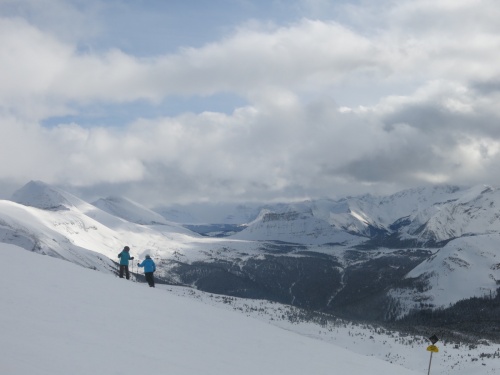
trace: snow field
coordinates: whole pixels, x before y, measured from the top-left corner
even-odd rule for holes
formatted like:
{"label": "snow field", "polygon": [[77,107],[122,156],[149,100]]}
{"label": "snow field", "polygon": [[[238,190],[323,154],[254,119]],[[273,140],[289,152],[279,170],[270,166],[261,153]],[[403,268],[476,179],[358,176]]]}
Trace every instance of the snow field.
{"label": "snow field", "polygon": [[0,274],[2,305],[0,316],[0,349],[3,359],[0,364],[0,373],[12,375],[38,374],[43,375],[135,374],[140,373],[211,374],[285,374],[290,375],[307,373],[316,375],[338,373],[382,375],[407,375],[419,373],[367,356],[363,356],[322,341],[306,337],[241,315],[235,312],[214,307],[192,299],[175,295],[162,288],[152,288],[107,274],[83,268],[68,262],[32,253],[12,245],[0,244],[0,253],[7,267]]}

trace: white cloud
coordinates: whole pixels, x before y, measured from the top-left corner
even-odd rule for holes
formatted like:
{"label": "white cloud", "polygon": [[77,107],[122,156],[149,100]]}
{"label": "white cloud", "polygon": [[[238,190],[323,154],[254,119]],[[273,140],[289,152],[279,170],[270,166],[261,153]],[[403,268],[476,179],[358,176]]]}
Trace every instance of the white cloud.
{"label": "white cloud", "polygon": [[[113,48],[105,51],[81,50],[71,38],[61,38],[40,23],[30,23],[27,18],[0,17],[0,125],[2,129],[0,156],[13,162],[0,164],[0,175],[6,179],[41,179],[48,182],[90,187],[96,185],[134,186],[129,192],[156,200],[166,196],[170,199],[269,199],[299,195],[332,195],[372,189],[390,189],[430,182],[473,183],[496,181],[500,132],[498,121],[500,37],[496,20],[499,11],[493,1],[385,2],[379,9],[362,4],[345,8],[365,23],[362,27],[337,21],[304,19],[285,26],[254,22],[200,48],[184,48],[173,54],[143,58]],[[79,113],[94,103],[126,105],[140,100],[162,103],[173,96],[211,95],[223,92],[244,97],[249,103],[231,113],[202,112],[150,118],[132,117],[121,127],[85,126],[77,122],[48,128],[39,124],[45,118]],[[316,11],[326,4],[310,2]]]}
{"label": "white cloud", "polygon": [[[485,26],[473,33],[459,33],[460,38],[456,38],[455,29],[435,28],[433,33],[416,34],[410,29],[401,27],[379,30],[371,35],[365,35],[335,22],[304,20],[292,25],[272,28],[254,26],[250,28],[242,28],[224,40],[208,44],[201,48],[184,48],[176,54],[140,59],[115,49],[100,53],[84,53],[23,21],[4,19],[2,25],[3,60],[10,62],[2,77],[8,83],[4,90],[30,90],[32,95],[38,94],[55,98],[60,102],[101,100],[113,102],[120,102],[144,99],[159,101],[170,95],[208,95],[224,91],[254,97],[266,87],[277,87],[282,90],[305,91],[322,91],[343,84],[361,83],[361,88],[372,90],[373,84],[384,85],[386,81],[411,82],[433,79],[487,79],[500,73],[495,62],[499,57],[499,37]],[[400,20],[408,18],[419,20],[419,16],[412,16],[416,6],[406,2],[393,10],[392,14]],[[423,2],[418,9],[426,15],[431,12],[429,3]],[[435,12],[444,11],[438,7]],[[484,11],[477,17],[485,15]]]}
{"label": "white cloud", "polygon": [[184,49],[179,54],[147,59],[140,59],[115,50],[100,54],[82,53],[22,20],[0,19],[2,49],[0,57],[5,64],[1,78],[4,83],[2,97],[4,104],[10,94],[19,99],[18,94],[41,101],[40,96],[52,98],[56,102],[104,100],[113,102],[130,101],[140,99],[160,100],[167,95],[184,94],[211,94],[221,91],[229,91],[247,95],[259,90],[262,86],[296,88],[330,85],[349,71],[369,69],[374,62],[368,57],[371,47],[369,41],[336,24],[305,20],[296,25],[267,32],[256,30],[241,30],[233,36],[219,43],[210,44],[200,49]]}

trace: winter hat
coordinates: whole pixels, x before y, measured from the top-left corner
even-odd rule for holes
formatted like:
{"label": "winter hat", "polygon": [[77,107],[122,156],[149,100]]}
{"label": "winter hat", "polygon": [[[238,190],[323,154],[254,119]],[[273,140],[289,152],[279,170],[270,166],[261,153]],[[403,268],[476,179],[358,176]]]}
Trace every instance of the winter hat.
{"label": "winter hat", "polygon": [[145,258],[150,259],[151,258],[150,255],[146,255]]}
{"label": "winter hat", "polygon": [[130,250],[129,246],[125,246],[124,249],[124,251],[129,251]]}

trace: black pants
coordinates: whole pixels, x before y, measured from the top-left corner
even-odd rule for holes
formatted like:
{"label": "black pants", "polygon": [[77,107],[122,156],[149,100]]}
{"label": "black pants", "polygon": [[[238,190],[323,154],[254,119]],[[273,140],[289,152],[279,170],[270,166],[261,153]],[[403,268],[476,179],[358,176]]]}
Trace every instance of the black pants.
{"label": "black pants", "polygon": [[150,287],[155,287],[154,277],[153,276],[153,272],[145,272],[145,276],[146,280],[148,283]]}
{"label": "black pants", "polygon": [[119,276],[121,278],[123,278],[124,272],[127,280],[130,278],[129,269],[128,265],[120,265]]}

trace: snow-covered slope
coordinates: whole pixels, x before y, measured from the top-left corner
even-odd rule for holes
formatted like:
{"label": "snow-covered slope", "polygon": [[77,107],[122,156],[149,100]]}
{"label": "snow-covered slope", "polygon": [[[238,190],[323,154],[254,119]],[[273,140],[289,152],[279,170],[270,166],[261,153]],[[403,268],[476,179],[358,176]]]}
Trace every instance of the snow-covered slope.
{"label": "snow-covered slope", "polygon": [[108,272],[113,272],[115,267],[110,257],[114,258],[120,242],[115,233],[108,228],[85,216],[75,209],[48,211],[8,201],[0,201],[0,242],[18,245],[28,250],[64,259],[82,266]]}
{"label": "snow-covered slope", "polygon": [[62,190],[47,184],[41,181],[31,181],[25,185],[14,193],[11,200],[24,205],[46,210],[67,210],[72,207],[86,205],[88,204],[80,199]]}
{"label": "snow-covered slope", "polygon": [[435,206],[432,211],[429,210],[422,212],[420,219],[415,221],[413,225],[408,228],[408,234],[413,234],[424,240],[442,241],[457,238],[462,236],[492,233],[500,233],[500,189],[487,186],[477,186],[463,192],[457,199]]}
{"label": "snow-covered slope", "polygon": [[[299,294],[307,296],[309,290],[316,292],[327,284],[328,288],[322,291],[330,302],[344,290],[353,291],[348,288],[371,288],[382,279],[381,292],[401,300],[401,315],[418,306],[421,301],[432,307],[447,306],[467,297],[496,294],[500,277],[498,273],[500,253],[496,242],[500,237],[500,224],[497,210],[500,205],[500,190],[484,186],[467,189],[448,187],[412,189],[387,197],[361,196],[335,201],[326,199],[289,204],[270,205],[244,230],[229,238],[210,238],[197,235],[178,224],[163,219],[148,209],[126,199],[117,198],[102,200],[92,205],[64,191],[41,182],[31,182],[14,194],[13,201],[0,201],[0,243],[15,244],[28,250],[64,259],[85,267],[111,273],[116,271],[117,253],[126,245],[130,246],[136,259],[150,253],[158,262],[158,276],[198,287],[202,284],[216,292],[248,290],[258,284],[272,290],[268,294],[257,288],[256,295],[278,295],[284,290],[290,290],[290,301],[296,301]],[[377,230],[382,233],[377,240],[386,234],[412,240],[408,246],[398,239],[391,249],[386,243],[366,244]],[[393,288],[391,283],[402,279],[409,270],[403,285],[409,281],[410,289]],[[353,276],[362,275],[365,263],[373,280]],[[416,292],[413,280],[426,287],[424,292]],[[273,289],[273,283],[278,283],[281,290]],[[432,242],[435,247],[427,249],[427,242]],[[413,257],[412,251],[426,254]],[[397,279],[392,269],[400,269]],[[420,262],[431,255],[430,259],[414,268]],[[314,278],[320,272],[326,279]],[[281,301],[287,301],[288,295],[284,293]],[[357,245],[364,245],[362,253]]]}
{"label": "snow-covered slope", "polygon": [[[396,375],[409,375],[418,373],[372,357],[363,356],[324,342],[299,335],[226,310],[215,308],[193,300],[179,297],[160,289],[153,289],[108,275],[81,268],[69,263],[25,251],[12,245],[0,244],[0,252],[3,262],[9,265],[0,274],[0,283],[6,287],[2,288],[2,308],[0,312],[0,349],[3,359],[0,363],[0,373],[12,375],[121,374],[157,373],[218,375],[223,374],[288,374],[331,374],[333,369],[337,372],[348,374]],[[19,269],[23,270],[23,277],[19,277]]]}
{"label": "snow-covered slope", "polygon": [[401,316],[412,310],[421,309],[420,304],[424,303],[432,307],[447,307],[460,300],[475,297],[488,297],[495,295],[500,281],[500,252],[497,247],[500,242],[500,233],[463,237],[450,242],[434,255],[416,267],[407,274],[406,278],[422,280],[429,286],[423,290],[412,289],[394,289],[389,293],[401,303],[404,308],[401,312]]}
{"label": "snow-covered slope", "polygon": [[197,238],[195,234],[174,223],[155,226],[145,226],[130,222],[106,212],[64,191],[41,182],[31,182],[15,193],[13,198],[17,203],[10,201],[0,201],[0,242],[14,243],[29,250],[65,259],[88,268],[93,268],[112,273],[117,268],[112,260],[117,260],[117,255],[125,245],[130,246],[136,256],[141,256],[146,253],[156,255],[160,253],[164,256],[184,247],[188,239]]}
{"label": "snow-covered slope", "polygon": [[[377,197],[372,205],[372,210],[367,213],[369,216],[387,226],[389,226],[402,218],[413,217],[419,213],[440,204],[456,200],[465,193],[469,189],[455,186],[444,185],[440,186],[424,187],[405,190],[385,197]],[[366,205],[360,208],[365,212]]]}
{"label": "snow-covered slope", "polygon": [[[398,232],[402,223],[407,224],[412,223],[413,232],[428,221],[436,211],[438,206],[458,200],[462,195],[470,194],[465,189],[449,186],[438,186],[425,188],[411,189],[385,197],[366,195],[341,199],[337,201],[328,199],[322,199],[289,204],[266,205],[257,218],[250,223],[247,229],[237,234],[234,238],[257,239],[270,239],[308,244],[314,244],[332,242],[341,242],[353,240],[348,234],[369,238],[380,233],[390,234]],[[410,237],[421,238],[418,234],[413,233]],[[408,230],[401,234],[408,235]]]}
{"label": "snow-covered slope", "polygon": [[326,221],[318,218],[310,211],[303,211],[291,210],[284,212],[274,212],[267,210],[263,210],[255,221],[249,224],[247,228],[231,237],[235,239],[256,240],[270,240],[303,244],[317,244],[334,243],[345,244],[349,243],[353,244],[361,242],[359,238],[345,231],[337,229]]}
{"label": "snow-covered slope", "polygon": [[430,329],[422,335],[415,335],[398,332],[375,325],[347,321],[339,319],[312,319],[307,317],[309,312],[285,305],[261,300],[251,300],[210,294],[185,288],[172,286],[166,288],[169,292],[186,297],[193,298],[210,305],[235,311],[296,333],[334,344],[359,354],[376,357],[418,372],[427,374],[429,367],[429,352],[425,350],[429,345],[429,332],[437,333],[439,337],[438,345],[439,353],[434,355],[430,374],[453,375],[473,375],[496,374],[500,372],[498,365],[499,351],[498,346],[486,340],[476,341],[473,345],[465,340],[457,340]]}
{"label": "snow-covered slope", "polygon": [[106,198],[101,198],[92,204],[104,211],[128,221],[134,223],[147,225],[162,224],[168,224],[165,218],[159,214],[141,205],[126,198],[120,197],[110,197]]}

